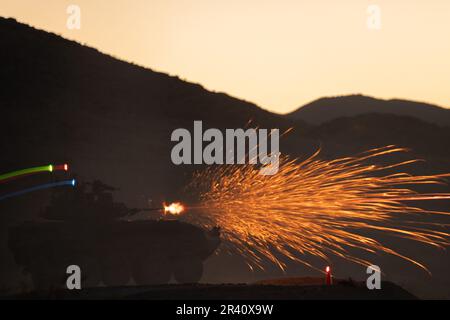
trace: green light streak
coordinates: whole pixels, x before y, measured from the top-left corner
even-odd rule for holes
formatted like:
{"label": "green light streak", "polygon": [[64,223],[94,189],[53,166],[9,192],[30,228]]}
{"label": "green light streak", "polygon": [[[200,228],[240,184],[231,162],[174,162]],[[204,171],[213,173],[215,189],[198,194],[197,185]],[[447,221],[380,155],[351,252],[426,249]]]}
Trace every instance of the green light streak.
{"label": "green light streak", "polygon": [[45,165],[47,166],[42,166],[24,169],[0,175],[0,181],[10,179],[18,176],[36,173],[43,172],[52,172],[53,170],[53,166],[51,165]]}

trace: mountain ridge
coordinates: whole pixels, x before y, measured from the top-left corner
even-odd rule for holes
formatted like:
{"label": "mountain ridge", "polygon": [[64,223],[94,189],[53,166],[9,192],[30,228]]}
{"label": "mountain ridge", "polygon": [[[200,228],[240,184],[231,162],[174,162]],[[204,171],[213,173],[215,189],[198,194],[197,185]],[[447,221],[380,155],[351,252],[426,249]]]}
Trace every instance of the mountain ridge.
{"label": "mountain ridge", "polygon": [[[145,177],[153,182],[153,190],[166,194],[173,192],[174,186],[170,179],[176,179],[181,169],[172,164],[170,157],[171,133],[175,128],[191,128],[194,120],[202,120],[205,127],[228,128],[241,128],[252,118],[255,126],[271,128],[275,122],[280,129],[291,127],[294,121],[265,110],[252,103],[234,98],[226,94],[208,91],[200,85],[119,60],[98,50],[18,22],[13,19],[0,18],[0,58],[3,64],[0,80],[3,86],[0,102],[4,119],[8,119],[0,128],[0,144],[6,157],[0,158],[0,166],[5,170],[42,163],[69,162],[74,171],[85,177],[96,177],[114,185],[126,185],[132,182],[137,186],[129,194],[149,187]],[[128,175],[140,177],[135,182],[120,171],[120,163],[130,171]],[[179,177],[176,184],[183,184]]]}
{"label": "mountain ridge", "polygon": [[[193,120],[202,120],[205,128],[241,128],[252,118],[254,127],[283,129],[291,127],[295,129],[280,140],[280,152],[293,157],[306,158],[322,147],[319,157],[333,159],[342,156],[350,156],[368,149],[394,143],[413,149],[420,156],[426,157],[426,173],[447,172],[450,165],[450,129],[409,117],[388,114],[355,116],[337,119],[318,125],[312,125],[264,110],[253,104],[224,94],[208,91],[199,85],[186,82],[174,77],[128,63],[59,36],[8,20],[0,18],[0,58],[2,62],[0,101],[3,122],[0,128],[0,169],[4,172],[51,163],[70,163],[70,175],[75,174],[78,181],[98,179],[107,184],[120,188],[115,195],[115,200],[126,203],[127,207],[148,207],[148,199],[155,203],[166,201],[184,201],[185,194],[179,191],[190,179],[192,171],[202,169],[202,166],[175,166],[171,161],[171,132],[177,128],[192,128]],[[48,203],[51,196],[49,189],[0,202],[0,238],[6,239],[7,227],[16,222],[35,218]],[[214,282],[255,280],[258,275],[242,271],[240,260],[234,264],[222,256],[208,262],[211,268],[229,266],[221,273],[211,272],[205,275],[205,281]],[[22,277],[6,246],[6,241],[0,242],[0,258],[1,262],[0,285]],[[57,177],[43,174],[16,181],[22,185],[2,184],[3,193],[11,192],[16,187],[27,187],[29,183],[47,183]],[[443,294],[448,292],[447,270],[443,270],[429,287],[433,293],[437,286]],[[424,253],[433,262],[429,270],[442,270],[442,259],[433,259],[433,253]],[[393,270],[401,275],[408,271],[401,268]],[[61,178],[69,178],[69,173],[61,173]],[[395,268],[385,263],[386,271]],[[291,270],[298,270],[294,264]]]}
{"label": "mountain ridge", "polygon": [[450,110],[439,106],[427,103],[400,99],[390,99],[386,100],[358,94],[348,95],[329,97],[323,97],[315,100],[303,106],[292,112],[285,115],[286,117],[296,120],[302,120],[315,125],[320,124],[342,117],[356,116],[361,114],[376,113],[385,113],[415,117],[433,123],[441,125],[450,125]]}

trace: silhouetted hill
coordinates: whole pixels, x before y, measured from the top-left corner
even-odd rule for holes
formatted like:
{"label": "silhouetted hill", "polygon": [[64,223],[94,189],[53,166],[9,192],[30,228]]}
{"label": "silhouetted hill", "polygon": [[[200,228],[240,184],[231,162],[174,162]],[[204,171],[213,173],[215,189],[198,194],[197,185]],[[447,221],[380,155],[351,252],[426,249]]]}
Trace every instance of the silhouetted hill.
{"label": "silhouetted hill", "polygon": [[450,125],[450,110],[445,109],[431,104],[396,99],[388,100],[377,99],[361,95],[348,95],[350,96],[331,97],[321,98],[303,106],[287,115],[287,117],[308,122],[312,124],[319,124],[341,117],[349,117],[362,114],[373,113],[382,113],[409,116],[433,123],[444,125]]}
{"label": "silhouetted hill", "polygon": [[166,195],[174,192],[184,178],[170,160],[170,150],[173,144],[170,140],[170,133],[176,128],[192,128],[194,120],[202,120],[205,127],[232,128],[243,127],[251,118],[255,125],[266,127],[289,127],[292,121],[266,111],[251,103],[236,99],[222,93],[209,92],[201,86],[119,60],[53,34],[38,30],[10,19],[0,18],[0,29],[2,70],[0,77],[2,92],[0,99],[3,123],[0,130],[2,153],[9,156],[1,158],[0,165],[3,171],[45,163],[70,162],[73,170],[85,177],[97,177],[122,188],[122,193],[128,193],[129,200],[143,194],[161,193]]}
{"label": "silhouetted hill", "polygon": [[[129,206],[145,206],[149,198],[155,199],[159,196],[172,200],[197,166],[174,166],[170,158],[170,135],[175,128],[192,128],[193,120],[202,120],[205,127],[228,128],[243,127],[250,118],[259,127],[284,129],[293,126],[295,130],[281,140],[281,152],[305,157],[321,145],[324,156],[331,157],[362,151],[370,147],[394,144],[409,147],[427,160],[428,172],[439,170],[450,171],[450,129],[409,117],[387,114],[351,116],[346,118],[329,117],[330,112],[313,112],[323,124],[311,126],[300,121],[268,112],[251,103],[233,98],[225,94],[210,92],[200,86],[119,60],[53,34],[38,30],[10,19],[0,18],[0,58],[2,62],[0,101],[2,122],[0,126],[0,173],[44,164],[69,162],[72,171],[87,179],[97,179],[120,188],[119,198]],[[48,203],[50,191],[44,191],[0,202],[0,288],[20,276],[12,257],[6,247],[6,230],[12,222],[32,218]],[[248,274],[232,263],[224,264],[222,255],[209,263],[220,267],[221,272],[206,272],[204,281],[213,282],[246,278],[256,279],[255,273]],[[448,294],[449,282],[446,269],[440,271],[442,265],[448,265],[448,257],[436,259],[430,252],[430,271],[437,270],[427,293],[438,291],[441,296]],[[409,115],[420,118],[431,109],[440,114],[436,117],[445,122],[447,110],[435,109],[412,103]],[[50,181],[55,175],[40,175],[23,179],[21,187]],[[389,261],[382,266],[401,277],[406,271]],[[0,185],[1,195],[16,185]],[[367,101],[364,97],[353,99]],[[269,271],[262,276],[267,279]]]}
{"label": "silhouetted hill", "polygon": [[376,113],[372,114],[364,114],[352,117],[344,117],[335,119],[317,126],[312,127],[303,135],[309,138],[322,142],[323,146],[324,152],[331,153],[335,156],[343,156],[363,150],[392,144],[413,149],[414,153],[429,160],[446,159],[450,159],[450,127],[446,126],[441,126],[410,117],[388,114],[383,114]]}
{"label": "silhouetted hill", "polygon": [[[144,205],[149,197],[174,197],[197,166],[174,166],[170,158],[170,151],[173,145],[170,141],[171,132],[176,128],[192,128],[193,120],[202,120],[205,127],[230,128],[242,127],[252,118],[254,126],[285,129],[293,125],[296,129],[282,140],[281,152],[297,156],[307,156],[322,144],[324,156],[335,156],[388,144],[396,144],[409,147],[431,160],[446,161],[450,158],[448,145],[449,128],[441,127],[411,118],[388,114],[340,118],[314,127],[264,110],[251,103],[236,99],[224,94],[207,91],[202,86],[118,60],[93,49],[17,22],[12,19],[0,19],[0,56],[3,66],[0,76],[2,87],[0,99],[3,121],[0,127],[0,145],[4,156],[0,158],[1,172],[47,163],[70,163],[72,170],[84,178],[97,178],[121,188],[119,196],[130,205]],[[355,108],[360,102],[366,110],[388,102],[360,96],[318,100],[317,107],[311,105],[299,110],[311,110],[312,114],[330,117],[333,113],[315,113],[322,108],[337,109],[326,105],[325,101],[334,101],[344,105],[346,101],[352,101],[349,105]],[[399,108],[413,114],[447,113],[447,110],[422,104],[402,102]]]}

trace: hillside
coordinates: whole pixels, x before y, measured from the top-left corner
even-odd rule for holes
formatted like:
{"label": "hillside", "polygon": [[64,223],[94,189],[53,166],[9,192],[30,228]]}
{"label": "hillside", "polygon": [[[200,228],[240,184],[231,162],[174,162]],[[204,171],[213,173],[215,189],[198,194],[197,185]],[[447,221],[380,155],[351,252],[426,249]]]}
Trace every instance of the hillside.
{"label": "hillside", "polygon": [[[359,151],[370,148],[393,144],[399,146],[410,148],[416,154],[428,160],[446,159],[450,159],[450,128],[441,126],[420,120],[416,118],[389,114],[374,113],[370,114],[363,114],[352,117],[344,117],[332,120],[323,124],[312,127],[303,135],[324,143],[323,150],[330,153],[340,155],[352,154]],[[332,149],[336,149],[334,153]]]}
{"label": "hillside", "polygon": [[360,95],[348,95],[350,96],[331,97],[321,98],[303,106],[285,116],[292,119],[301,120],[314,124],[320,124],[342,117],[349,117],[363,114],[374,113],[378,113],[398,115],[414,117],[432,123],[443,125],[450,125],[450,110],[429,104],[411,101],[395,99],[389,100],[376,99],[371,97]]}
{"label": "hillside", "polygon": [[[381,113],[376,106],[380,100],[358,96],[348,99],[320,99],[317,106],[307,106],[298,111],[311,110],[311,117],[285,117],[265,111],[254,104],[231,97],[225,94],[207,91],[202,86],[119,60],[93,49],[17,22],[11,19],[0,18],[0,58],[2,62],[0,102],[3,120],[0,129],[0,173],[44,164],[68,162],[80,179],[99,179],[106,183],[120,188],[116,198],[130,207],[146,207],[148,199],[183,200],[179,191],[190,178],[191,171],[200,167],[173,165],[170,158],[170,134],[176,128],[192,128],[193,120],[202,120],[205,127],[228,128],[241,128],[251,119],[256,127],[286,129],[293,126],[295,130],[281,140],[281,153],[302,157],[308,156],[321,145],[323,152],[321,156],[330,158],[351,154],[382,145],[395,144],[412,148],[415,153],[427,160],[419,169],[427,172],[450,171],[450,127],[436,125],[447,124],[448,111],[434,106],[409,102],[394,102],[405,114]],[[7,229],[12,223],[35,217],[48,202],[50,191],[43,191],[0,203],[0,289],[21,276],[6,245]],[[280,271],[268,268],[264,273],[248,272],[242,262],[218,255],[210,260],[206,268],[204,282],[218,283],[266,279]],[[449,282],[446,274],[450,256],[436,256],[435,251],[422,250],[421,255],[433,272],[434,280],[416,278],[425,283],[428,289],[419,288],[421,294],[448,295]],[[340,105],[363,106],[366,114],[336,114],[327,109],[327,101],[340,101]],[[399,279],[405,274],[417,272],[410,266],[406,269],[390,261],[382,265]],[[48,175],[39,175],[19,181],[21,187],[46,182],[51,179]],[[304,270],[293,264],[288,267],[288,272],[310,274],[311,270]],[[1,193],[20,186],[9,184],[0,186]],[[342,267],[342,277],[352,275],[349,267]]]}
{"label": "hillside", "polygon": [[199,85],[121,61],[90,48],[49,33],[18,23],[14,20],[1,18],[0,25],[2,71],[0,77],[3,92],[0,98],[3,122],[0,128],[0,144],[6,157],[1,157],[0,166],[3,171],[43,163],[69,162],[73,170],[83,177],[96,177],[121,188],[128,201],[132,202],[146,190],[146,194],[171,194],[179,184],[180,174],[170,161],[170,135],[173,129],[182,127],[191,129],[194,120],[202,120],[205,127],[231,128],[242,127],[252,118],[255,125],[266,127],[289,127],[292,122],[262,109],[251,103],[236,99],[222,93],[209,92]]}

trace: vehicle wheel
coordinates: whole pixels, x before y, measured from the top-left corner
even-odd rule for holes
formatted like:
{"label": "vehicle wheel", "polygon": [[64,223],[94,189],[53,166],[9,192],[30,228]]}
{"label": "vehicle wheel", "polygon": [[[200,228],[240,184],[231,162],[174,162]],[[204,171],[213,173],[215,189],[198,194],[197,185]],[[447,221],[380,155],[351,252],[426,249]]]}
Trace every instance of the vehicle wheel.
{"label": "vehicle wheel", "polygon": [[35,290],[39,291],[62,287],[64,283],[65,278],[63,269],[56,268],[53,266],[45,259],[36,258],[32,264],[29,269]]}
{"label": "vehicle wheel", "polygon": [[120,256],[116,256],[112,255],[103,259],[102,264],[102,282],[107,286],[123,286],[127,284],[131,277],[130,266],[127,260]]}
{"label": "vehicle wheel", "polygon": [[180,261],[175,264],[174,269],[174,276],[175,280],[179,283],[195,283],[199,282],[202,276],[203,270],[203,264],[201,261],[197,261]]}
{"label": "vehicle wheel", "polygon": [[166,284],[170,280],[171,272],[169,265],[165,260],[157,258],[148,257],[138,258],[135,262],[133,268],[133,278],[137,285],[145,285]]}

